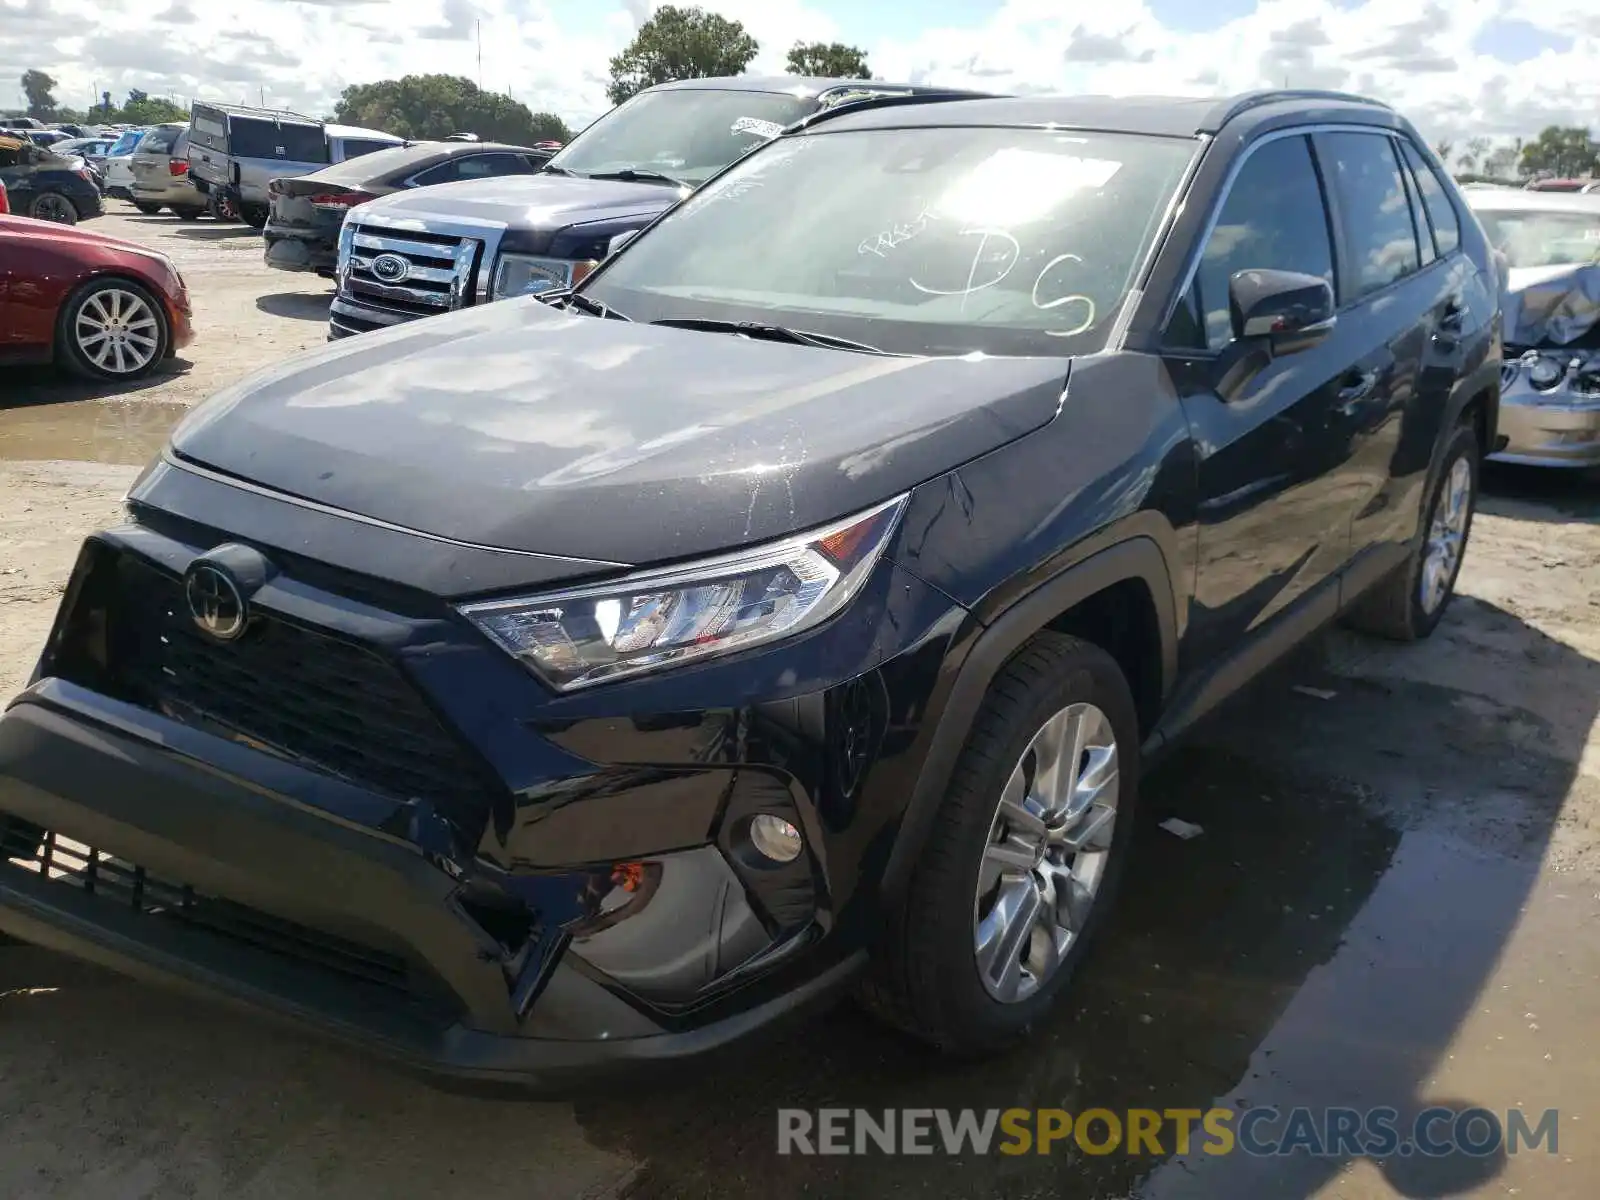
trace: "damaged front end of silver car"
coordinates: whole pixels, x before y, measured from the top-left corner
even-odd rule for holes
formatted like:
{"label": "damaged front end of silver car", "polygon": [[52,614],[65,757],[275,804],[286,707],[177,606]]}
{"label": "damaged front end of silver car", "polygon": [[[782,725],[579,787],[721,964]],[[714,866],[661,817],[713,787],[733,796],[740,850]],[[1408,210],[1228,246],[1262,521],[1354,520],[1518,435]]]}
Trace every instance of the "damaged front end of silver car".
{"label": "damaged front end of silver car", "polygon": [[1600,263],[1510,269],[1503,299],[1505,356],[1502,369],[1501,430],[1509,438],[1494,460],[1545,466],[1600,466]]}

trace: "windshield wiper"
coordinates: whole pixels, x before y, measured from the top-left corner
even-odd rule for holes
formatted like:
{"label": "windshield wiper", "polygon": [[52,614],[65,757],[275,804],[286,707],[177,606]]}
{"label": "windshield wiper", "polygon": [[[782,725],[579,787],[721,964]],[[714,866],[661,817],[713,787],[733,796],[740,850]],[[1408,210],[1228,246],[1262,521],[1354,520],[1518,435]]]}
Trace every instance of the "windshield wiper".
{"label": "windshield wiper", "polygon": [[586,178],[598,180],[615,180],[627,182],[649,182],[664,183],[677,187],[689,189],[693,186],[685,181],[656,171],[625,168],[619,170],[589,173]]}
{"label": "windshield wiper", "polygon": [[571,177],[583,178],[584,176],[563,166],[551,166],[548,163],[541,168],[541,172]]}
{"label": "windshield wiper", "polygon": [[743,335],[754,339],[767,340],[886,356],[901,356],[865,343],[832,335],[792,329],[780,326],[744,321],[731,321],[701,318],[668,318],[651,322],[656,325],[713,332],[725,332]]}
{"label": "windshield wiper", "polygon": [[569,288],[549,290],[536,294],[536,299],[548,304],[560,303],[568,307],[575,307],[592,315],[607,319],[631,321],[629,317],[612,307]]}

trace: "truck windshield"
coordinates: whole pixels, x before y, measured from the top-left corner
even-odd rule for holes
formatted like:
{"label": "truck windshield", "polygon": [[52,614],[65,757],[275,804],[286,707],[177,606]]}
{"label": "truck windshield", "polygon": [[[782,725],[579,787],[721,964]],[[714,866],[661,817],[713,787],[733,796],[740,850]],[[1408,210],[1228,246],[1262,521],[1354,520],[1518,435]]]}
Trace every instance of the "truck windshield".
{"label": "truck windshield", "polygon": [[742,90],[670,89],[637,95],[588,127],[551,160],[550,166],[581,175],[631,170],[651,171],[696,185],[816,107],[813,100],[788,94]]}
{"label": "truck windshield", "polygon": [[1102,349],[1186,165],[1199,147],[1190,139],[1038,129],[958,127],[829,131],[825,124],[814,133],[788,136],[752,155],[691,197],[594,275],[581,291],[636,321],[683,320],[745,321],[859,341],[888,352],[919,355],[1068,355]]}

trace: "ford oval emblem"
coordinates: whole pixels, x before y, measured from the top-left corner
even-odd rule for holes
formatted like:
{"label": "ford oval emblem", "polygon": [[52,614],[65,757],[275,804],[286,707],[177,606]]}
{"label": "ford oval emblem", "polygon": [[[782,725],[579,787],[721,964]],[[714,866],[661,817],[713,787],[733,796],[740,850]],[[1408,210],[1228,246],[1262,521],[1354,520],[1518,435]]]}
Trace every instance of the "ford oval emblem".
{"label": "ford oval emblem", "polygon": [[370,269],[374,277],[383,283],[398,283],[407,278],[410,272],[410,263],[403,256],[393,253],[383,253],[373,258]]}

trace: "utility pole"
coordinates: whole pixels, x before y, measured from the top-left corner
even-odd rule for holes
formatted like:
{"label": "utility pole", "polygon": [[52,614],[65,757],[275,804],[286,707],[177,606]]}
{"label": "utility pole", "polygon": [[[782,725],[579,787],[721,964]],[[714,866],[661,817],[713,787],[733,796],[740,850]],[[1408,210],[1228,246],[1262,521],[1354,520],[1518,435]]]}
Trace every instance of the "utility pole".
{"label": "utility pole", "polygon": [[482,55],[481,32],[481,19],[475,21],[477,46],[477,80],[480,92],[482,88]]}
{"label": "utility pole", "polygon": [[259,90],[260,98],[260,105],[263,109],[266,108],[264,93],[264,85],[262,85]]}

